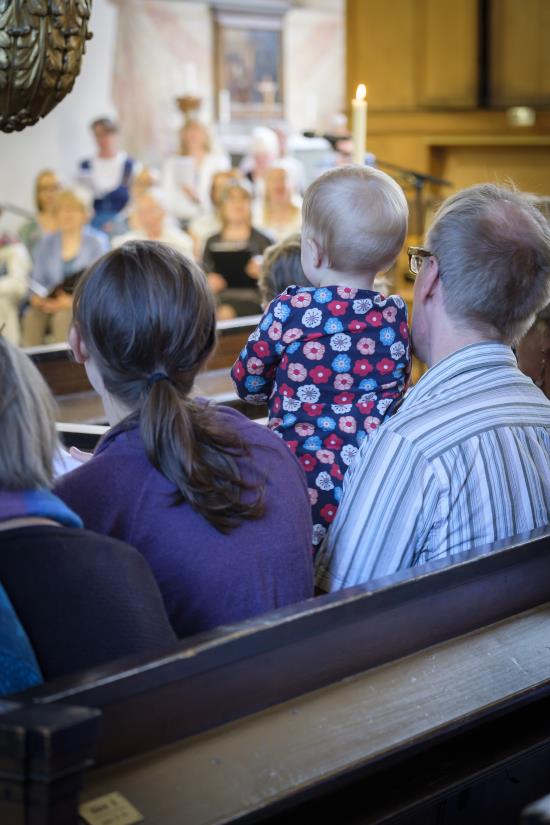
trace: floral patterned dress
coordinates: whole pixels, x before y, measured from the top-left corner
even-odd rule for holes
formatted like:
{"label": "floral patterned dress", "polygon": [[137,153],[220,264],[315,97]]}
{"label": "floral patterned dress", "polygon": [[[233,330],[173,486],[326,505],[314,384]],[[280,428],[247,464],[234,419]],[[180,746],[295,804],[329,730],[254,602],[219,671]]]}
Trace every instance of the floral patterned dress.
{"label": "floral patterned dress", "polygon": [[279,434],[297,456],[306,474],[313,517],[313,545],[318,547],[335,515],[342,493],[343,475],[353,460],[363,439],[390,414],[405,390],[410,371],[409,340],[406,305],[399,296],[385,297],[379,293],[347,287],[300,287],[292,286],[270,304],[232,369],[232,374],[239,396],[250,403],[269,403],[269,428]]}

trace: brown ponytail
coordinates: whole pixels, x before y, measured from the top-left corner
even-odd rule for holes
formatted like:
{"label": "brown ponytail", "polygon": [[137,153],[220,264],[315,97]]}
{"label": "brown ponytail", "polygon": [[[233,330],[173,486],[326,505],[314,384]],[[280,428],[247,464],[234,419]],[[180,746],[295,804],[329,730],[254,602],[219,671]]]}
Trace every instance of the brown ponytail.
{"label": "brown ponytail", "polygon": [[227,533],[243,519],[256,519],[263,515],[264,478],[258,474],[254,484],[242,479],[237,460],[249,455],[247,447],[236,436],[235,432],[226,430],[213,406],[188,398],[196,374],[212,350],[216,340],[215,304],[204,274],[191,262],[164,244],[137,242],[124,245],[101,258],[81,279],[75,292],[73,308],[75,325],[101,374],[106,389],[133,411],[128,423],[137,419],[147,455],[151,463],[173,483],[179,491],[175,503],[186,502],[221,532]]}

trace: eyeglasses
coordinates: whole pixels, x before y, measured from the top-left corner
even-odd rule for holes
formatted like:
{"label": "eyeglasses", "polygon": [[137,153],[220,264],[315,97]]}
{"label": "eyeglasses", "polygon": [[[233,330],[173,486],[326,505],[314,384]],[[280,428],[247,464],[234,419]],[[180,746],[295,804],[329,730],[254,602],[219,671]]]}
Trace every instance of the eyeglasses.
{"label": "eyeglasses", "polygon": [[417,246],[410,246],[407,251],[409,262],[409,272],[416,277],[420,271],[423,258],[430,257],[434,254],[425,248]]}

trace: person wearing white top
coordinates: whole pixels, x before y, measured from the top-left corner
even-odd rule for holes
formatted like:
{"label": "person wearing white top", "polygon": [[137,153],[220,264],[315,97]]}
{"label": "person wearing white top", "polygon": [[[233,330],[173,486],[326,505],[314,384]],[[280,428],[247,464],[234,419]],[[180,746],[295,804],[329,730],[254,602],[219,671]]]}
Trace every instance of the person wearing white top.
{"label": "person wearing white top", "polygon": [[167,214],[163,201],[162,193],[157,190],[151,189],[137,196],[134,201],[130,216],[133,230],[112,239],[112,247],[116,248],[130,241],[143,240],[155,241],[167,244],[189,258],[193,258],[193,240],[187,233],[167,224]]}
{"label": "person wearing white top", "polygon": [[93,197],[94,215],[91,223],[94,228],[110,233],[112,223],[128,202],[130,194],[130,185],[133,177],[140,167],[127,153],[118,149],[118,126],[110,118],[99,118],[90,125],[99,150],[93,158],[84,159],[79,165],[78,183],[86,187]]}
{"label": "person wearing white top", "polygon": [[216,172],[225,171],[231,167],[227,155],[212,153],[209,133],[203,124],[195,120],[188,120],[181,131],[181,155],[167,158],[162,168],[162,180],[168,209],[184,224],[210,210],[210,192],[213,178]]}
{"label": "person wearing white top", "polygon": [[2,336],[11,343],[18,345],[20,340],[19,307],[28,290],[28,278],[32,266],[30,257],[23,243],[8,243],[0,246],[0,327]]}

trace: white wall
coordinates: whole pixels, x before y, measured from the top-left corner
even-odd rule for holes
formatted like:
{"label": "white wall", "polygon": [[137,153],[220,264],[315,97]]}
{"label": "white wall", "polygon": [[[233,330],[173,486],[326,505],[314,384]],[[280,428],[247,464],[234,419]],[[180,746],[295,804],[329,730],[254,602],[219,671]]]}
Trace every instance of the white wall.
{"label": "white wall", "polygon": [[[21,132],[8,134],[0,133],[0,202],[10,202],[25,208],[33,209],[33,179],[42,168],[50,167],[62,174],[68,183],[74,174],[77,161],[91,152],[93,147],[88,125],[94,117],[114,113],[111,91],[113,72],[113,58],[116,33],[117,7],[106,0],[93,0],[90,29],[95,35],[87,44],[87,52],[83,59],[82,70],[71,93],[44,119]],[[2,216],[1,227],[11,225],[6,216]]]}

